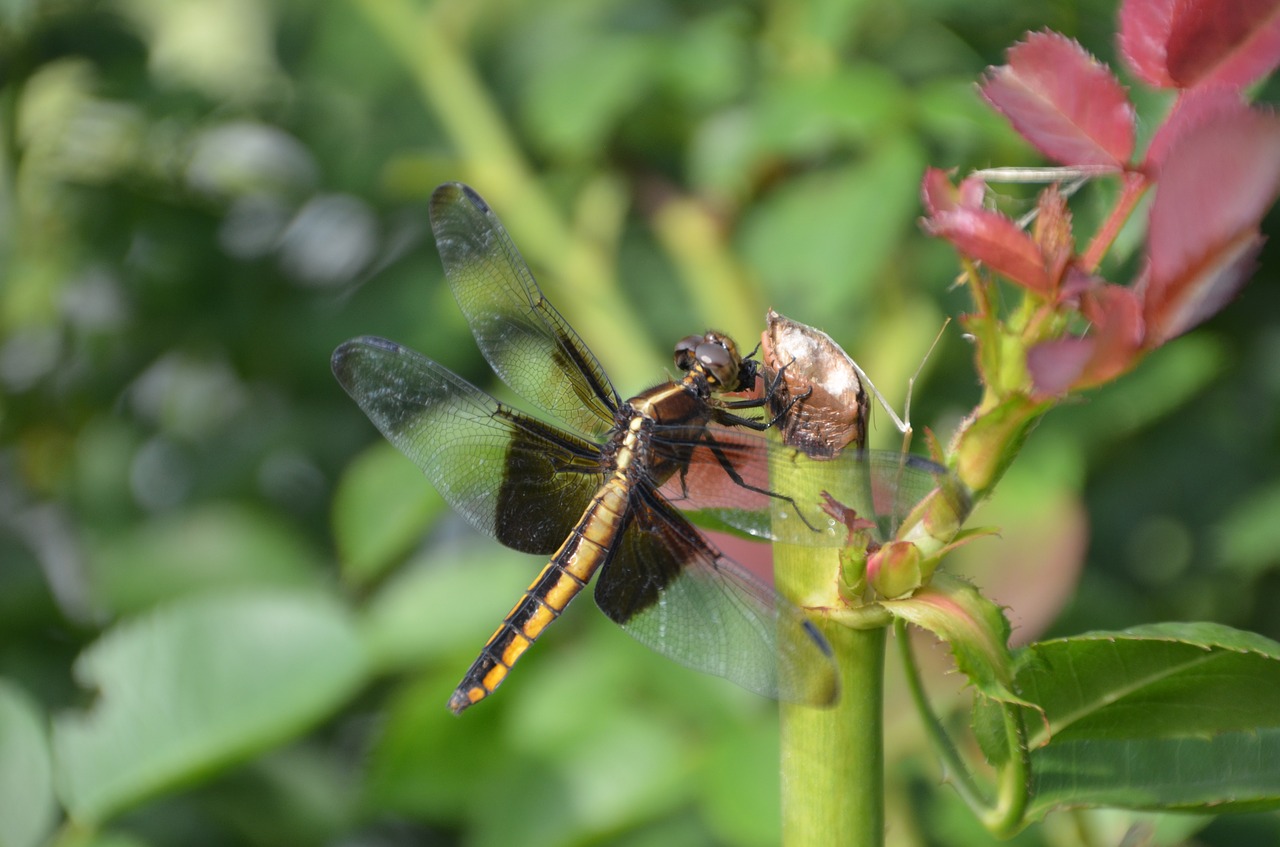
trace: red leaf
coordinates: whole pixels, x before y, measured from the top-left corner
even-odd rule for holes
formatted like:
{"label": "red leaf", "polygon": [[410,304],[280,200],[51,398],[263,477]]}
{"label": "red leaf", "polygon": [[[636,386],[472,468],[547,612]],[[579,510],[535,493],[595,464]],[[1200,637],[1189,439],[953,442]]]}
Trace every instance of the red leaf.
{"label": "red leaf", "polygon": [[1046,297],[1051,295],[1052,281],[1046,272],[1043,256],[1031,237],[1010,219],[995,212],[979,209],[957,208],[931,217],[924,222],[925,231],[949,241],[964,255],[982,262],[996,272]]}
{"label": "red leaf", "polygon": [[1083,373],[1076,383],[1075,388],[1091,387],[1109,381],[1126,372],[1136,364],[1142,347],[1146,328],[1144,324],[1140,299],[1133,290],[1122,286],[1106,284],[1091,289],[1083,298],[1082,313],[1092,322],[1096,344],[1093,355]]}
{"label": "red leaf", "polygon": [[1169,149],[1190,131],[1204,124],[1234,120],[1239,115],[1250,110],[1242,99],[1238,89],[1226,86],[1210,85],[1196,87],[1183,93],[1166,119],[1158,128],[1148,148],[1143,168],[1151,179],[1157,180]]}
{"label": "red leaf", "polygon": [[1219,120],[1190,128],[1168,148],[1151,211],[1146,275],[1141,289],[1148,328],[1147,347],[1157,346],[1191,328],[1224,306],[1244,282],[1260,241],[1257,231],[1260,220],[1280,194],[1280,118],[1269,112],[1245,110]]}
{"label": "red leaf", "polygon": [[1189,88],[1202,84],[1245,85],[1269,73],[1280,60],[1280,0],[1128,0],[1120,10],[1120,52],[1135,74],[1153,86]]}
{"label": "red leaf", "polygon": [[926,171],[921,184],[922,203],[930,216],[960,208],[981,208],[986,185],[981,179],[971,176],[962,181],[958,187],[952,184],[949,172],[930,167]]}
{"label": "red leaf", "polygon": [[1128,371],[1137,363],[1142,351],[1144,332],[1141,303],[1133,291],[1122,286],[1100,283],[1090,287],[1083,297],[1082,312],[1093,324],[1085,337],[1070,337],[1040,344],[1027,351],[1027,367],[1038,397],[1059,396],[1070,390],[1080,390],[1105,383]]}
{"label": "red leaf", "polygon": [[1039,344],[1028,350],[1026,358],[1027,369],[1032,379],[1035,398],[1064,396],[1083,372],[1096,347],[1096,339],[1091,337],[1069,337]]}
{"label": "red leaf", "polygon": [[1230,241],[1217,245],[1203,256],[1200,262],[1186,268],[1186,272],[1166,286],[1163,291],[1153,291],[1149,285],[1145,293],[1145,314],[1150,331],[1147,341],[1148,348],[1157,347],[1194,327],[1219,311],[1237,295],[1256,269],[1258,254],[1265,239],[1257,230],[1243,231]]}
{"label": "red leaf", "polygon": [[1119,24],[1119,48],[1121,55],[1135,75],[1154,87],[1174,87],[1175,83],[1169,75],[1166,65],[1166,49],[1173,23],[1174,9],[1180,0],[1127,0],[1120,9]]}
{"label": "red leaf", "polygon": [[1188,88],[1200,84],[1246,85],[1268,74],[1280,60],[1280,0],[1181,0],[1176,6],[1166,50],[1166,66],[1170,77],[1181,87]]}
{"label": "red leaf", "polygon": [[1122,169],[1133,151],[1135,114],[1125,91],[1109,70],[1072,40],[1053,32],[1033,33],[1009,51],[1007,65],[989,68],[980,89],[988,101],[1011,121],[1015,128],[1047,157],[1066,165],[1089,165]]}

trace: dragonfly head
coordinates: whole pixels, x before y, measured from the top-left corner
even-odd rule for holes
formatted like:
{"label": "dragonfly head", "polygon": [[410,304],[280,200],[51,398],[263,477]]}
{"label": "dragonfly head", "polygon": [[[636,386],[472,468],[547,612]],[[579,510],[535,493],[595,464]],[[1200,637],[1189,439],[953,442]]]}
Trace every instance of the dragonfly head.
{"label": "dragonfly head", "polygon": [[712,390],[722,392],[739,392],[754,389],[756,372],[749,361],[744,363],[735,343],[728,335],[714,331],[709,331],[702,336],[692,335],[680,340],[674,348],[674,362],[681,371],[702,376]]}

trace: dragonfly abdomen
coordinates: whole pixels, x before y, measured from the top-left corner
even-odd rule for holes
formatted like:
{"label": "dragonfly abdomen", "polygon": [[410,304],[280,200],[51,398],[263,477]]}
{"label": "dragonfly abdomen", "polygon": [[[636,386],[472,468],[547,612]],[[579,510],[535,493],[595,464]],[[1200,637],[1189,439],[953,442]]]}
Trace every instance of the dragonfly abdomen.
{"label": "dragonfly abdomen", "polygon": [[620,475],[615,475],[602,486],[565,542],[545,566],[491,637],[449,700],[449,707],[456,715],[491,694],[503,681],[515,663],[581,591],[607,558],[624,523],[629,497],[626,482]]}

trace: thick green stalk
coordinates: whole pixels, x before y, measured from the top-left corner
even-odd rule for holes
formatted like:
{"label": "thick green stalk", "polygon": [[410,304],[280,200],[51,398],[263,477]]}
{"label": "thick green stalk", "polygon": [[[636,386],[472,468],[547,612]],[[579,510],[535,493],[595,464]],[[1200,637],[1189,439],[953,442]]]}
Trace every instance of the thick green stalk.
{"label": "thick green stalk", "polygon": [[[841,689],[838,703],[825,709],[784,703],[781,714],[781,751],[783,844],[787,847],[879,847],[884,841],[883,675],[886,628],[859,630],[819,619],[816,623],[831,643],[840,673]],[[774,549],[776,578],[780,592],[801,602],[829,590],[838,567],[836,551],[779,546]]]}

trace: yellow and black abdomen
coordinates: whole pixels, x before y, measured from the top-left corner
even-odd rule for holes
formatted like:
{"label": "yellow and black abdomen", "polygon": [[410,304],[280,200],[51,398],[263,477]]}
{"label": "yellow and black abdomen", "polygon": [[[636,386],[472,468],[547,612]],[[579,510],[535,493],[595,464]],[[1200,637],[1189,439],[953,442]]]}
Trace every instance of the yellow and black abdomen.
{"label": "yellow and black abdomen", "polygon": [[625,523],[629,506],[629,487],[623,475],[617,473],[603,485],[573,530],[491,637],[451,697],[448,707],[457,714],[492,693],[504,679],[514,664],[585,586],[613,552],[615,541]]}

